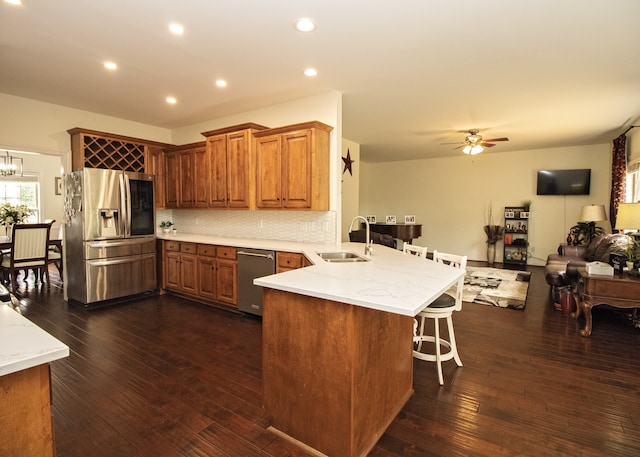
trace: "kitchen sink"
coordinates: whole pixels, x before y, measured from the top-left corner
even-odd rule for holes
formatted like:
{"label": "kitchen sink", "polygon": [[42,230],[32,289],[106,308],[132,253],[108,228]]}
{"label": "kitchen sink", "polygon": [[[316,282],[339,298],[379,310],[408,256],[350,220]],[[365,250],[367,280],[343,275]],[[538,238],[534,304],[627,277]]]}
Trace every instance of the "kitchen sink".
{"label": "kitchen sink", "polygon": [[327,262],[364,262],[371,260],[348,251],[337,251],[335,252],[317,252],[317,255]]}

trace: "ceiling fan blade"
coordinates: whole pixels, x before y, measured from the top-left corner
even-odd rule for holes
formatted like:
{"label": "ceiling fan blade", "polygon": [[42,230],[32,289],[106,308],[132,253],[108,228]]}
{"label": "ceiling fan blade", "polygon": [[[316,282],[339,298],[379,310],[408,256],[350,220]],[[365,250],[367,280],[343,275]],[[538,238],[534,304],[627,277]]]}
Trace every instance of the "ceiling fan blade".
{"label": "ceiling fan blade", "polygon": [[458,147],[452,149],[454,150],[460,149],[466,146],[465,145],[465,144],[464,144]]}
{"label": "ceiling fan blade", "polygon": [[509,139],[505,137],[501,137],[503,138],[499,138],[487,139],[483,141],[485,142],[496,142],[505,141],[509,141]]}
{"label": "ceiling fan blade", "polygon": [[483,147],[493,147],[496,145],[494,144],[485,142],[482,142],[479,144]]}
{"label": "ceiling fan blade", "polygon": [[458,145],[463,144],[463,145],[467,143],[465,142],[456,142],[452,143],[440,143],[440,145],[454,145],[452,144]]}

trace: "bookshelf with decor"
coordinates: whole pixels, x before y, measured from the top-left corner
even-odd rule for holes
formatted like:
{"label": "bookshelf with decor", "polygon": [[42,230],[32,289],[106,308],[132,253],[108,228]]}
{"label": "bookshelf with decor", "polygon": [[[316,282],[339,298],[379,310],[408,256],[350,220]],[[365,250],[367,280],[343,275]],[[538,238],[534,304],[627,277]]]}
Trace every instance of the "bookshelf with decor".
{"label": "bookshelf with decor", "polygon": [[528,208],[521,206],[512,206],[510,207],[505,207],[504,216],[505,225],[504,230],[504,243],[503,262],[506,267],[519,267],[523,268],[527,266],[528,248],[529,244],[528,239],[530,213]]}

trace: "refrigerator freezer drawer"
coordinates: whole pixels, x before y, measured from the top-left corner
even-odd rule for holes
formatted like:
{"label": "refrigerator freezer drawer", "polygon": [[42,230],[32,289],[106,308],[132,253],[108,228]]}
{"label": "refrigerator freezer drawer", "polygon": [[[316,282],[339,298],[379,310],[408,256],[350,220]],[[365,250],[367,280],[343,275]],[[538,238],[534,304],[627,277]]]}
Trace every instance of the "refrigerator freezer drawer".
{"label": "refrigerator freezer drawer", "polygon": [[157,289],[156,264],[156,254],[147,255],[86,261],[85,265],[86,273],[86,303],[91,303],[134,295]]}
{"label": "refrigerator freezer drawer", "polygon": [[155,238],[135,238],[133,239],[109,240],[102,240],[88,241],[84,242],[84,259],[90,260],[97,259],[106,259],[144,254],[156,253],[156,245]]}

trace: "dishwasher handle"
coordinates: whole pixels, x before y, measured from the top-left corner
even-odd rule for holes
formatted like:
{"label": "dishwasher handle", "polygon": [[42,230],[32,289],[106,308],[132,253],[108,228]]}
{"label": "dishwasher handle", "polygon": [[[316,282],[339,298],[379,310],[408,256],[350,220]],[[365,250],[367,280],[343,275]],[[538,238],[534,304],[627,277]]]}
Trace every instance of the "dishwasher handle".
{"label": "dishwasher handle", "polygon": [[265,254],[250,252],[243,251],[239,251],[238,250],[237,255],[242,255],[255,257],[266,258],[272,260],[275,258],[272,254]]}

